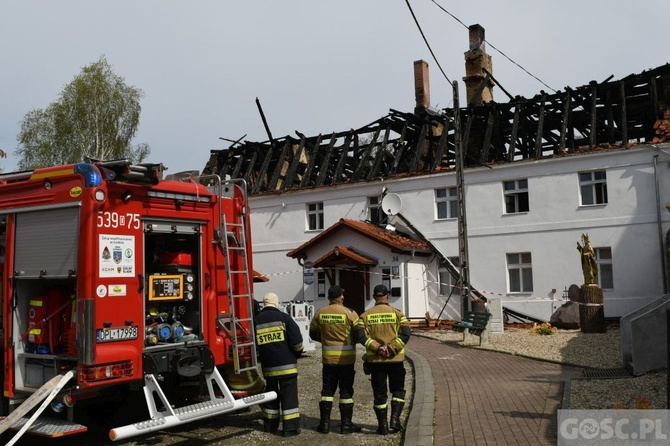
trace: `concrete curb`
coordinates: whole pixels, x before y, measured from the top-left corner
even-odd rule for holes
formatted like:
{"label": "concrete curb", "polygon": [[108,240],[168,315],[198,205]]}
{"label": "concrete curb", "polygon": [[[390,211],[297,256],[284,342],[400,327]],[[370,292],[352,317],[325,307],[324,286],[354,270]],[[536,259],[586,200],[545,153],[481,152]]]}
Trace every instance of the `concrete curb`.
{"label": "concrete curb", "polygon": [[560,409],[565,410],[569,410],[570,408],[570,401],[571,383],[571,379],[568,378],[563,384],[563,396],[562,400],[561,407]]}
{"label": "concrete curb", "polygon": [[433,446],[433,422],[435,406],[435,388],[431,369],[429,364],[424,357],[410,349],[406,348],[405,351],[406,357],[412,364],[414,371],[414,386],[413,397],[409,414],[407,418],[407,424],[402,441],[402,445],[407,446]]}

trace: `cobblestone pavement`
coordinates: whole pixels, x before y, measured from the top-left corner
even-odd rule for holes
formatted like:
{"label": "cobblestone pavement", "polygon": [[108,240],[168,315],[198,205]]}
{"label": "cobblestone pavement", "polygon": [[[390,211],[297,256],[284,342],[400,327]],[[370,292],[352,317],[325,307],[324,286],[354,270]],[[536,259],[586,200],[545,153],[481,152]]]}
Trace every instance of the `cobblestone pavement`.
{"label": "cobblestone pavement", "polygon": [[563,394],[563,384],[567,379],[581,375],[580,368],[538,361],[502,353],[466,348],[419,336],[413,336],[410,346],[412,350],[426,359],[430,367],[435,386],[434,445],[487,445],[554,445],[556,441],[556,428],[557,410],[561,403]]}

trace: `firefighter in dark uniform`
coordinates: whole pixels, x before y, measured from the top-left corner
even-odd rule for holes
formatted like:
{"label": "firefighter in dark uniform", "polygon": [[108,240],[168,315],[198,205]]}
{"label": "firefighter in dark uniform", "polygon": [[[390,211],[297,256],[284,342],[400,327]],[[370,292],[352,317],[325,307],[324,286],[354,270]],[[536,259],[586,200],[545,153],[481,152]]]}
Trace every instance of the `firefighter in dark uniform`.
{"label": "firefighter in dark uniform", "polygon": [[[375,306],[363,313],[356,322],[354,329],[355,340],[366,347],[364,368],[371,373],[371,381],[374,399],[374,408],[378,421],[377,434],[388,435],[389,429],[393,432],[401,431],[400,416],[404,407],[405,389],[404,347],[409,340],[411,332],[408,320],[401,311],[390,306],[388,302],[388,288],[383,285],[377,285],[374,289]],[[387,401],[389,389],[392,395],[390,424],[387,419],[388,410]]]}
{"label": "firefighter in dark uniform", "polygon": [[303,341],[298,324],[287,314],[278,309],[279,299],[275,293],[269,293],[264,296],[264,308],[254,319],[258,349],[262,370],[267,383],[266,391],[277,391],[278,398],[262,405],[264,430],[273,433],[278,431],[280,420],[283,424],[283,436],[287,437],[300,434],[300,416],[298,396],[297,367],[297,359],[303,352]]}
{"label": "firefighter in dark uniform", "polygon": [[320,309],[313,318],[310,324],[309,333],[312,339],[322,344],[322,382],[321,399],[319,404],[320,414],[320,423],[316,431],[323,433],[330,433],[330,416],[334,399],[334,395],[339,385],[339,408],[341,417],[340,434],[360,432],[361,428],[352,423],[354,385],[356,353],[356,345],[353,339],[352,329],[358,317],[357,313],[343,304],[345,290],[337,285],[333,285],[328,291],[328,297],[330,304]]}

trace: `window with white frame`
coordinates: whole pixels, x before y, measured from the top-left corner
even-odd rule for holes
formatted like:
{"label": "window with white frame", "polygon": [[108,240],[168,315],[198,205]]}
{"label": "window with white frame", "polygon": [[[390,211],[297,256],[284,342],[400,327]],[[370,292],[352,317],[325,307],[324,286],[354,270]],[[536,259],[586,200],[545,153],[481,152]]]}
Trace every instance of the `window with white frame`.
{"label": "window with white frame", "polygon": [[324,221],[323,202],[316,202],[307,204],[307,229],[311,231],[320,230],[324,230]]}
{"label": "window with white frame", "polygon": [[505,204],[505,213],[508,214],[528,212],[529,208],[528,179],[519,179],[521,180],[504,181],[503,184]]}
{"label": "window with white frame", "polygon": [[[458,282],[449,271],[446,267],[442,266],[438,269],[438,291],[439,295],[448,296],[449,294],[453,294],[457,295],[461,292],[457,290]],[[460,266],[460,262],[459,257],[449,257],[449,259],[453,265],[457,268]]]}
{"label": "window with white frame", "polygon": [[368,197],[368,214],[367,218],[372,224],[379,225],[386,225],[388,222],[388,217],[383,211],[380,198],[377,195],[372,197]]}
{"label": "window with white frame", "polygon": [[579,178],[581,201],[582,206],[605,204],[608,203],[607,190],[607,185],[606,172],[604,171],[580,172],[579,174]]}
{"label": "window with white frame", "polygon": [[601,247],[599,248],[594,248],[596,256],[596,263],[598,268],[597,281],[600,288],[604,290],[610,290],[614,289],[612,258],[612,252],[610,247]]}
{"label": "window with white frame", "polygon": [[435,189],[436,217],[437,220],[446,219],[454,219],[458,217],[457,187],[450,187],[448,188],[441,188]]}
{"label": "window with white frame", "polygon": [[508,281],[509,293],[531,293],[533,289],[531,254],[527,252],[525,253],[508,253],[507,256]]}

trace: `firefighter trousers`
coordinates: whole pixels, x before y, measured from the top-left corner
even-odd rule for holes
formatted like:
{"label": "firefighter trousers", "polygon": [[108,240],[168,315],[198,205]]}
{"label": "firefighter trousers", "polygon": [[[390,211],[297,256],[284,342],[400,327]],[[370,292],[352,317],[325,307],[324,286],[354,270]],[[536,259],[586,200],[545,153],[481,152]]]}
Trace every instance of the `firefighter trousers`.
{"label": "firefighter trousers", "polygon": [[385,408],[387,402],[389,389],[394,400],[404,401],[405,393],[405,379],[406,373],[403,362],[392,362],[378,363],[374,362],[368,364],[371,374],[371,382],[374,400],[373,403],[375,407],[381,408]]}
{"label": "firefighter trousers", "polygon": [[340,403],[345,404],[353,403],[354,385],[355,372],[354,368],[354,364],[348,365],[328,365],[324,364],[322,368],[322,382],[321,401],[333,401],[333,397],[339,386]]}
{"label": "firefighter trousers", "polygon": [[263,416],[266,425],[273,431],[277,429],[281,420],[284,431],[294,431],[300,429],[300,416],[298,396],[298,386],[297,375],[292,375],[286,377],[266,378],[266,391],[273,391],[277,392],[278,398],[262,405]]}

